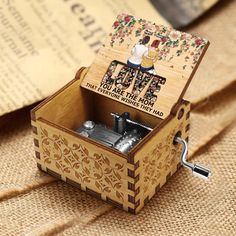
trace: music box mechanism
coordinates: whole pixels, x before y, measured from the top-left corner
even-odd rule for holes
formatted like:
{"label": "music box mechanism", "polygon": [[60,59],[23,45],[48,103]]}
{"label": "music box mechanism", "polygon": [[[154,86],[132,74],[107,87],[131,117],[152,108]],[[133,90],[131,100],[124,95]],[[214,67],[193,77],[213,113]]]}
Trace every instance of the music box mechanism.
{"label": "music box mechanism", "polygon": [[37,164],[40,169],[96,197],[132,213],[137,213],[165,183],[176,171],[182,165],[191,170],[192,174],[207,180],[211,173],[209,169],[187,161],[188,142],[190,126],[190,102],[183,100],[185,92],[209,44],[207,40],[190,34],[128,15],[122,14],[117,17],[111,31],[90,67],[80,69],[73,80],[53,95],[44,101],[31,111]]}

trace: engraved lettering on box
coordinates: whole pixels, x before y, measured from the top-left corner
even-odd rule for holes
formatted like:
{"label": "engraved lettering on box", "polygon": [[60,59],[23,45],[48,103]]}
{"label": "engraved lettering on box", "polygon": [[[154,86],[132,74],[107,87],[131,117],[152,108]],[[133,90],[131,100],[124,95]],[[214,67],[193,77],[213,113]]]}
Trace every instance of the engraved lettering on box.
{"label": "engraved lettering on box", "polygon": [[166,79],[160,76],[151,74],[147,72],[143,72],[138,69],[132,68],[121,62],[117,61],[113,61],[109,66],[103,78],[97,91],[103,94],[106,94],[113,97],[115,99],[124,103],[131,104],[135,107],[145,109],[151,113],[153,107],[155,103],[158,98],[158,94],[161,89],[161,86],[164,86]]}
{"label": "engraved lettering on box", "polygon": [[96,58],[81,84],[81,86],[88,89],[135,108],[161,118],[166,118],[169,114],[173,106],[185,92],[189,84],[189,80],[191,80],[202,57],[210,43],[205,39],[172,29],[173,28],[160,25],[141,19],[137,19],[133,16],[122,14],[117,17],[112,30],[108,36],[105,45],[100,49]]}

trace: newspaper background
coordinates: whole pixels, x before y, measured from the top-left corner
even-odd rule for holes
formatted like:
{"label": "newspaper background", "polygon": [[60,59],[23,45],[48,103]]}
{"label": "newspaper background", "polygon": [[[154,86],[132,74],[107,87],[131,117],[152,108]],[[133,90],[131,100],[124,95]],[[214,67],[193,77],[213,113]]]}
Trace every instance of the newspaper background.
{"label": "newspaper background", "polygon": [[74,76],[77,70],[82,66],[89,66],[93,60],[97,51],[102,44],[104,37],[111,27],[111,24],[119,13],[125,12],[164,24],[168,24],[159,14],[149,2],[145,0],[139,0],[138,4],[133,4],[134,0],[116,0],[112,1],[106,0],[97,0],[96,4],[91,0],[78,0],[74,1],[56,0],[26,0],[22,1],[8,0],[10,1],[0,0],[0,77],[0,116],[41,100],[50,95],[71,80]]}

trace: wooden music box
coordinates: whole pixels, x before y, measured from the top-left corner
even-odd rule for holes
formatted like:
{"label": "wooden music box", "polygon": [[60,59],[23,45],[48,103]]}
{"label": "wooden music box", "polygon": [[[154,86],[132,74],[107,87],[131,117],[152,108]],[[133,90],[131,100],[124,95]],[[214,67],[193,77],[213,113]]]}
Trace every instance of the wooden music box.
{"label": "wooden music box", "polygon": [[182,98],[205,51],[209,44],[207,40],[141,19],[122,14],[118,16],[108,37],[98,53],[95,60],[89,68],[81,68],[77,73],[75,79],[44,101],[31,111],[35,150],[38,167],[42,170],[62,180],[79,188],[96,197],[132,213],[137,213],[177,170],[181,163],[190,169],[196,175],[208,178],[210,171],[200,166],[192,164],[186,161],[188,134],[190,126],[190,103]]}

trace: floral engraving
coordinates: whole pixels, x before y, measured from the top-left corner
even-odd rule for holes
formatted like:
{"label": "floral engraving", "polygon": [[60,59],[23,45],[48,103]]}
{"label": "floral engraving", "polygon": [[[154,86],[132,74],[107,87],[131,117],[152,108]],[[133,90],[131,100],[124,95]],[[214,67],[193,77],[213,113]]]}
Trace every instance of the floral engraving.
{"label": "floral engraving", "polygon": [[109,160],[103,153],[93,153],[80,143],[73,143],[69,142],[66,138],[60,135],[48,133],[47,129],[41,128],[41,140],[42,148],[43,152],[42,159],[47,166],[54,165],[58,170],[61,173],[73,175],[78,181],[79,183],[83,183],[87,186],[95,186],[95,191],[100,192],[111,193],[117,197],[120,201],[124,201],[124,195],[121,190],[120,190],[123,184],[122,175],[125,170],[124,164],[120,163],[114,163]]}
{"label": "floral engraving", "polygon": [[181,147],[179,146],[174,146],[173,143],[173,138],[177,132],[177,131],[182,129],[182,123],[181,126],[180,126],[175,129],[163,140],[151,149],[143,159],[143,165],[144,173],[143,171],[144,193],[145,193],[149,190],[154,188],[151,186],[157,186],[160,181],[161,175],[163,178],[163,173],[169,174],[171,167],[176,166],[178,164],[181,151]]}

